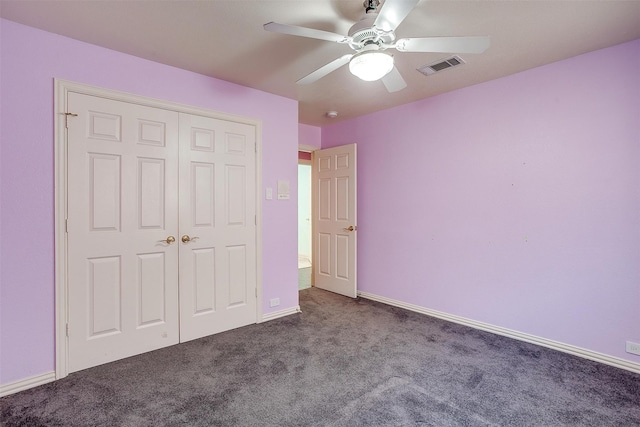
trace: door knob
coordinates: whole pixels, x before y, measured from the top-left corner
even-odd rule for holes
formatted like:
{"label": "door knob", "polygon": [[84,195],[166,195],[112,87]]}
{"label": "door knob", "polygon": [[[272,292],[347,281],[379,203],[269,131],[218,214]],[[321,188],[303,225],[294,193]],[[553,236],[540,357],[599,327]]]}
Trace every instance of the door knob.
{"label": "door knob", "polygon": [[358,227],[350,226],[348,228],[344,228],[344,231],[350,231],[350,232],[358,229],[356,228]]}
{"label": "door knob", "polygon": [[181,239],[183,243],[187,243],[196,239],[198,239],[198,237],[197,236],[191,237],[188,235],[183,235],[181,238]]}
{"label": "door knob", "polygon": [[171,244],[175,242],[175,237],[171,236],[169,236],[163,241],[170,245]]}

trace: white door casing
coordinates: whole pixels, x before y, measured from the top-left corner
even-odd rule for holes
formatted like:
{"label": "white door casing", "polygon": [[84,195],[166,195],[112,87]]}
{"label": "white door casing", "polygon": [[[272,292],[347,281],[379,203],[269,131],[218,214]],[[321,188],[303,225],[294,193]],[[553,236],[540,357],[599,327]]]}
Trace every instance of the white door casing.
{"label": "white door casing", "polygon": [[[243,283],[250,285],[250,291],[241,296],[231,294],[232,306],[244,306],[244,325],[262,318],[261,305],[256,303],[261,297],[261,204],[256,190],[261,184],[260,122],[249,119],[56,79],[56,102],[57,108],[55,156],[56,204],[56,258],[56,379],[63,378],[70,372],[85,368],[86,363],[94,365],[176,343],[179,334],[188,337],[189,333],[178,330],[179,310],[178,251],[195,249],[199,239],[183,244],[178,222],[182,209],[178,207],[179,167],[179,115],[193,115],[222,122],[238,137],[226,138],[226,148],[238,157],[242,138],[247,144],[249,156],[241,166],[231,161],[220,169],[228,172],[232,182],[244,180],[246,198],[243,207],[250,217],[242,239],[223,242],[234,253],[225,262],[236,276],[243,276]],[[105,111],[93,104],[87,113],[78,113],[72,101],[85,95],[103,104],[125,106],[124,114]],[[73,350],[88,343],[100,343],[87,358],[94,361],[75,363]],[[117,241],[117,229],[128,230],[133,227],[141,229],[128,236],[142,241],[153,234],[152,250],[125,237]],[[83,156],[68,144],[75,128],[87,142]],[[73,216],[70,211],[83,200],[72,200],[77,193],[85,194],[84,214]],[[239,203],[238,192],[230,192],[220,200],[232,199],[231,214],[237,216]],[[95,301],[106,301],[106,306],[90,307],[82,315],[77,300],[88,306],[90,296]],[[119,138],[123,140],[133,138],[137,143],[123,151],[122,144],[113,142]],[[229,329],[242,324],[237,315],[230,321],[221,321]],[[134,287],[124,285],[132,271],[136,275]],[[80,273],[86,280],[82,286],[72,282]],[[78,244],[75,232],[82,230],[83,220],[85,233]],[[80,170],[72,170],[78,156],[82,157]],[[114,315],[119,310],[136,311],[135,315],[129,314]],[[90,116],[94,127],[74,127],[88,122]],[[109,252],[115,245],[122,251],[119,255]],[[124,117],[128,112],[134,114],[130,124]],[[83,250],[93,246],[99,247],[94,253]],[[245,169],[246,175],[238,174],[238,166]],[[84,256],[84,261],[73,260],[77,255]],[[175,243],[167,243],[168,236],[175,238]],[[112,242],[105,244],[106,238],[110,233]],[[85,337],[85,343],[71,342]],[[84,262],[84,273],[77,267]],[[90,331],[77,336],[79,330]],[[88,198],[90,188],[96,191]],[[84,315],[84,326],[78,321]],[[165,221],[161,232],[160,221]]]}
{"label": "white door casing", "polygon": [[180,333],[182,342],[256,322],[256,256],[255,235],[256,231],[255,178],[255,131],[253,126],[186,114],[180,114],[180,247]]}
{"label": "white door casing", "polygon": [[77,116],[69,129],[68,211],[69,321],[69,368],[71,372],[177,343],[179,339],[177,294],[178,290],[178,244],[167,244],[167,237],[176,235],[178,228],[177,193],[178,114],[174,112],[74,93],[68,96],[68,106]]}
{"label": "white door casing", "polygon": [[357,184],[356,144],[351,144],[313,152],[313,172],[314,248],[313,253],[314,283],[317,287],[354,298],[357,296]]}

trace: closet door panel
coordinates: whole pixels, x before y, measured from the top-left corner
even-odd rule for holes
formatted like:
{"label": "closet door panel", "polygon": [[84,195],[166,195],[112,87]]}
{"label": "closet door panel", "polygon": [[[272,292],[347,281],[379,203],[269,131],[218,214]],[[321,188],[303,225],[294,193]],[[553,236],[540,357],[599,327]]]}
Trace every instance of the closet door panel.
{"label": "closet door panel", "polygon": [[167,241],[168,236],[176,236],[178,231],[178,113],[74,92],[68,96],[68,109],[78,115],[68,123],[68,330],[69,373],[177,343],[179,339],[178,310],[178,245]]}
{"label": "closet door panel", "polygon": [[224,331],[256,322],[256,247],[255,130],[254,126],[187,114],[180,114],[180,235],[180,284],[181,342]]}

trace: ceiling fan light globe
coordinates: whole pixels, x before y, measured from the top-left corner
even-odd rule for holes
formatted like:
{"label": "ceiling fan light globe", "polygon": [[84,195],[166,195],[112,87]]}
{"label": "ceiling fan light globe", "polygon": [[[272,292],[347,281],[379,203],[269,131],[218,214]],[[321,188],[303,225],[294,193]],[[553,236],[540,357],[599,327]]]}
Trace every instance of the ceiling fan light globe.
{"label": "ceiling fan light globe", "polygon": [[365,51],[353,56],[349,63],[349,69],[352,74],[365,81],[375,81],[380,79],[389,73],[393,69],[394,63],[393,56],[384,52],[378,51]]}

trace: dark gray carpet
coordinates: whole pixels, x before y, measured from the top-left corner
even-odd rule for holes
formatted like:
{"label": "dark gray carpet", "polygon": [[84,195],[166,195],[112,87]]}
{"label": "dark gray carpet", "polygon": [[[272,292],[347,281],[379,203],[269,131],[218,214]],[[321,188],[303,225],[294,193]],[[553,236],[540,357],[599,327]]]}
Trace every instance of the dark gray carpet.
{"label": "dark gray carpet", "polygon": [[640,375],[528,344],[363,299],[353,300],[313,288],[300,291],[302,314],[239,329],[75,373],[62,380],[0,399],[2,426],[416,426],[640,426]]}

